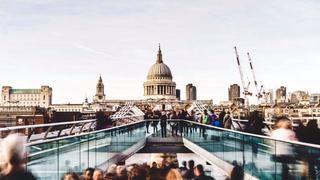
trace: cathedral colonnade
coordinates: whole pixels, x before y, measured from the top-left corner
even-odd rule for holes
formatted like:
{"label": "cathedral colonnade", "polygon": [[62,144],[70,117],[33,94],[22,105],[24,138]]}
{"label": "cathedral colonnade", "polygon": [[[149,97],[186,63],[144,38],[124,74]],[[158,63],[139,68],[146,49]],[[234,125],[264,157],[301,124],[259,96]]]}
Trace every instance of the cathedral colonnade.
{"label": "cathedral colonnade", "polygon": [[176,91],[175,86],[169,85],[146,85],[144,88],[144,94],[145,96],[152,95],[174,95],[174,96],[176,95]]}

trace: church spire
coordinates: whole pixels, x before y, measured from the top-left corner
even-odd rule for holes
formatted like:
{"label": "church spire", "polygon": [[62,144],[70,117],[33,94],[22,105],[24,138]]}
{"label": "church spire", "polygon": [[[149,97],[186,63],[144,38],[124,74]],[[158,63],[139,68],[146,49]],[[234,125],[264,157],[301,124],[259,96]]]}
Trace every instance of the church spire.
{"label": "church spire", "polygon": [[161,50],[160,46],[160,42],[159,44],[159,47],[157,57],[157,64],[163,63]]}
{"label": "church spire", "polygon": [[100,73],[98,82],[96,86],[96,94],[94,100],[96,102],[101,102],[105,100],[104,87],[103,81]]}
{"label": "church spire", "polygon": [[102,78],[100,73],[99,76],[99,82],[102,82]]}

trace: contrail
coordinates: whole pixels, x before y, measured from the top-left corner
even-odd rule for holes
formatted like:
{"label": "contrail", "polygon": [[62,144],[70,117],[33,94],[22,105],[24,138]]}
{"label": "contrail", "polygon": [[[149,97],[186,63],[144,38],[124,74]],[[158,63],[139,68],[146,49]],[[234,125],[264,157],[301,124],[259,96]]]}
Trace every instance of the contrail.
{"label": "contrail", "polygon": [[62,36],[64,35],[60,33],[55,31],[50,31],[50,34],[69,44],[76,48],[86,51],[90,53],[99,55],[109,58],[113,56],[105,52],[93,49],[93,48],[87,46],[82,43],[75,41],[74,42],[66,40],[67,39]]}
{"label": "contrail", "polygon": [[113,56],[102,51],[99,51],[84,45],[77,42],[75,42],[71,44],[73,45],[73,46],[77,48],[81,49],[94,54],[101,55],[105,57],[111,57]]}

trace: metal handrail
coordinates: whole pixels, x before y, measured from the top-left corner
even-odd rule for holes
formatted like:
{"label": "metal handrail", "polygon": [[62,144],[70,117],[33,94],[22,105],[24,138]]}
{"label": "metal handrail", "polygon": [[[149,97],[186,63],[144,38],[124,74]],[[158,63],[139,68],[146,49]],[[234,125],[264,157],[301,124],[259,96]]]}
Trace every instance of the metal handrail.
{"label": "metal handrail", "polygon": [[105,129],[98,130],[89,132],[84,132],[80,134],[71,135],[67,136],[59,137],[53,139],[49,139],[38,141],[31,142],[27,143],[27,146],[30,146],[45,143],[56,141],[62,140],[65,139],[77,137],[87,135],[93,134],[97,133],[110,131],[122,128],[126,126],[130,126],[144,122],[144,120],[140,120],[142,121],[133,122],[135,123],[126,124],[109,128]]}
{"label": "metal handrail", "polygon": [[8,131],[21,129],[34,128],[50,127],[55,126],[66,125],[82,123],[86,123],[96,121],[96,119],[91,119],[89,120],[72,121],[68,122],[53,123],[41,124],[34,125],[18,126],[10,127],[0,128],[0,132],[3,131]]}
{"label": "metal handrail", "polygon": [[315,148],[320,149],[320,145],[312,144],[303,142],[288,140],[283,140],[274,138],[267,136],[260,135],[254,134],[238,131],[233,130],[229,129],[227,129],[219,127],[208,125],[197,122],[186,120],[181,120],[183,121],[199,125],[207,127],[212,129],[216,129],[224,131],[226,131],[239,134],[250,136],[266,139],[277,141],[288,143],[292,144],[299,145],[307,146]]}
{"label": "metal handrail", "polygon": [[[91,119],[89,120],[72,121],[66,122],[52,123],[42,124],[32,125],[20,126],[16,126],[0,128],[0,132],[3,131],[10,131],[22,129],[33,128],[51,127],[52,126],[69,125],[82,123],[86,123],[96,121],[96,119]],[[119,119],[133,118],[137,117],[141,117],[141,115],[137,116],[128,116],[112,118],[112,121]]]}
{"label": "metal handrail", "polygon": [[[296,141],[287,140],[283,140],[270,137],[271,136],[266,136],[254,134],[248,133],[245,132],[228,129],[214,126],[200,123],[198,122],[188,120],[180,119],[167,119],[168,122],[172,121],[173,122],[177,122],[182,121],[207,127],[208,128],[215,129],[223,131],[226,131],[239,134],[256,137],[259,138],[272,140],[277,141],[294,144],[296,145],[300,145],[307,146],[320,149],[320,145],[308,143]],[[159,121],[159,119],[148,119],[145,121],[151,121],[149,122],[155,121]]]}

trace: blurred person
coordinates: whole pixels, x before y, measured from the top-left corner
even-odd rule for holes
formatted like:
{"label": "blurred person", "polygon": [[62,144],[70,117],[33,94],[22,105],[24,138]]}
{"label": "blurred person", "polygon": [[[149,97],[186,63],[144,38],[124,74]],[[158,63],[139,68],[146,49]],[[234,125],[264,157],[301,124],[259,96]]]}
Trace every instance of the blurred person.
{"label": "blurred person", "polygon": [[[295,156],[295,152],[293,148],[290,143],[288,143],[279,141],[276,143],[275,152],[275,161],[281,162],[282,166],[282,179],[290,179],[289,171],[289,167],[288,164],[294,163],[294,161],[292,157]],[[271,137],[279,140],[290,141],[294,141],[298,140],[296,139],[294,131],[292,130],[291,121],[285,117],[280,117],[276,120],[275,124],[275,128],[277,128],[271,132]]]}
{"label": "blurred person", "polygon": [[149,112],[151,111],[146,109],[145,111],[144,120],[146,120],[146,125],[147,133],[149,133],[149,128],[151,121],[150,122],[152,112]]}
{"label": "blurred person", "polygon": [[182,161],[182,166],[180,168],[181,171],[189,169],[187,167],[187,162],[186,161]]}
{"label": "blurred person", "polygon": [[153,119],[151,126],[152,124],[153,130],[153,134],[154,134],[158,131],[159,117],[158,113],[154,112],[151,114],[151,118]]}
{"label": "blurred person", "polygon": [[285,117],[279,117],[275,123],[275,131],[274,129],[271,133],[271,137],[276,138],[274,139],[285,140],[295,141],[297,140],[295,134],[295,133],[292,129],[291,121]]}
{"label": "blurred person", "polygon": [[109,166],[107,170],[105,178],[106,177],[108,179],[112,179],[116,177],[117,173],[117,165],[115,164],[113,164]]}
{"label": "blurred person", "polygon": [[194,161],[193,160],[189,160],[188,163],[188,169],[186,173],[186,179],[193,179],[195,177],[194,172]]}
{"label": "blurred person", "polygon": [[158,169],[158,166],[156,162],[153,162],[152,165],[151,169]]}
{"label": "blurred person", "polygon": [[159,179],[159,171],[158,166],[156,162],[153,162],[149,172],[150,179]]}
{"label": "blurred person", "polygon": [[126,180],[128,179],[126,167],[123,165],[119,165],[118,167],[117,165],[117,169],[116,172],[117,170],[116,180]]}
{"label": "blurred person", "polygon": [[223,127],[226,129],[231,129],[232,125],[232,118],[230,112],[228,111],[224,117],[223,120]]}
{"label": "blurred person", "polygon": [[315,144],[320,144],[320,131],[318,127],[317,120],[313,120],[315,119],[311,120],[307,123],[307,125],[305,131],[305,142]]}
{"label": "blurred person", "polygon": [[[305,139],[305,142],[315,144],[320,144],[320,131],[318,127],[317,120],[310,120],[307,124],[304,135]],[[318,160],[320,155],[317,153],[305,153],[308,155],[307,158],[307,162],[306,162],[308,171],[308,175],[310,179],[316,179],[317,175],[317,170],[315,169],[319,169],[319,160]]]}
{"label": "blurred person", "polygon": [[[184,134],[182,133],[187,133],[188,131],[187,123],[184,121],[180,121],[179,124],[179,131],[182,136]],[[187,120],[188,118],[188,113],[183,109],[182,109],[179,114],[178,117],[180,120]]]}
{"label": "blurred person", "polygon": [[204,110],[204,112],[201,118],[201,122],[202,124],[206,124],[206,125],[210,124],[210,117],[207,111],[208,110]]}
{"label": "blurred person", "polygon": [[[211,124],[210,123],[210,117],[207,111],[208,110],[204,110],[204,112],[201,117],[200,122],[201,123],[207,125]],[[206,131],[206,127],[200,126],[200,136],[201,134],[206,141],[207,136]]]}
{"label": "blurred person", "polygon": [[[194,122],[198,122],[198,118],[199,119],[195,112],[196,111],[191,110],[189,118],[189,120]],[[190,123],[188,124],[190,129],[190,133],[197,131],[196,130],[196,126],[192,123]]]}
{"label": "blurred person", "polygon": [[211,113],[210,118],[211,122],[210,123],[212,126],[221,127],[220,120],[219,122],[218,117],[215,113],[214,110],[211,109],[210,112]]}
{"label": "blurred person", "polygon": [[296,134],[297,139],[301,142],[306,142],[306,135],[307,137],[306,132],[307,134],[306,129],[306,125],[305,127],[301,121],[298,121],[297,125],[298,123],[298,125],[294,130]]}
{"label": "blurred person", "polygon": [[219,114],[218,120],[219,120],[221,127],[224,127],[223,122],[224,118],[226,114],[225,110],[223,109]]}
{"label": "blurred person", "polygon": [[33,175],[32,173],[26,171],[25,162],[27,156],[26,149],[26,138],[19,134],[10,134],[5,138],[1,141],[0,146],[1,152],[0,156],[3,163],[0,174],[0,180],[34,180],[36,179]]}
{"label": "blurred person", "polygon": [[62,180],[80,180],[79,176],[75,173],[73,172],[68,172],[64,174],[62,178]]}
{"label": "blurred person", "polygon": [[104,129],[107,123],[107,118],[106,114],[102,111],[98,111],[97,113],[96,111],[96,125],[95,129],[98,130]]}
{"label": "blurred person", "polygon": [[225,179],[227,180],[244,180],[244,171],[242,167],[238,165],[235,165],[235,166],[231,172],[230,177],[230,178]]}
{"label": "blurred person", "polygon": [[183,180],[182,176],[181,175],[178,170],[174,169],[170,169],[166,176],[166,180]]}
{"label": "blurred person", "polygon": [[[178,134],[178,127],[179,129],[178,124],[178,122],[176,121],[171,121],[170,123],[172,134],[172,136],[177,136]],[[171,116],[170,117],[171,120],[177,120],[178,118],[176,111],[173,111]]]}
{"label": "blurred person", "polygon": [[211,177],[206,175],[205,174],[203,166],[199,164],[200,165],[197,165],[194,169],[194,173],[195,177],[194,180],[213,180],[215,179]]}
{"label": "blurred person", "polygon": [[263,129],[267,127],[266,126],[263,122],[264,120],[262,116],[263,115],[260,115],[258,111],[254,111],[249,115],[248,122],[245,127],[244,129],[244,133],[245,132],[258,135],[266,135]]}
{"label": "blurred person", "polygon": [[185,180],[187,173],[188,169],[187,166],[187,162],[186,161],[182,161],[182,166],[179,168],[181,173],[181,175]]}
{"label": "blurred person", "polygon": [[161,114],[160,118],[161,132],[161,137],[166,137],[167,129],[167,116],[165,111],[162,111]]}
{"label": "blurred person", "polygon": [[147,173],[145,169],[137,165],[135,165],[131,167],[128,173],[128,180],[145,180],[147,176]]}
{"label": "blurred person", "polygon": [[90,168],[90,167],[86,169],[83,171],[83,174],[80,178],[80,179],[85,180],[92,180],[93,178],[94,168]]}
{"label": "blurred person", "polygon": [[104,174],[102,170],[100,169],[95,169],[93,175],[93,180],[104,180]]}

